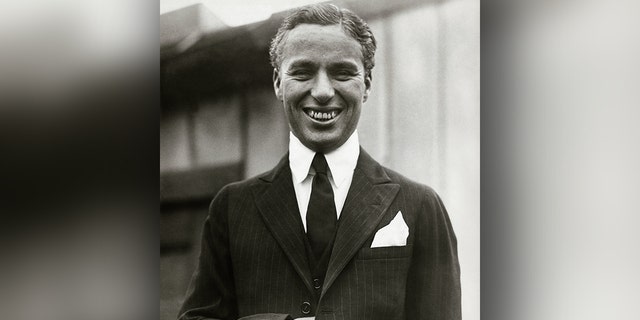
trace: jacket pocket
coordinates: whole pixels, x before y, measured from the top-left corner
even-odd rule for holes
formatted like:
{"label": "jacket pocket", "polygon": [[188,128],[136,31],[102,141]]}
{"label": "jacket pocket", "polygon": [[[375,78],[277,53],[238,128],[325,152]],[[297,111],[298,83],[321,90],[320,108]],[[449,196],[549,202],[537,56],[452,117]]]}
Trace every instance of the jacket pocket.
{"label": "jacket pocket", "polygon": [[405,246],[392,246],[388,247],[366,248],[361,249],[357,254],[356,257],[357,260],[363,260],[386,259],[400,259],[407,258],[411,257],[412,251],[412,245],[407,245]]}

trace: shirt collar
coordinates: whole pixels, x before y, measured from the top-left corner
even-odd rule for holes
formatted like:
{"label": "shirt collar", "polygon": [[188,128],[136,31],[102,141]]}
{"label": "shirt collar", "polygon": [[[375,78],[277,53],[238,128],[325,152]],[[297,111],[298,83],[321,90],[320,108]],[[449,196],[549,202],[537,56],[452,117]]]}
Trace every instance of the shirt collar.
{"label": "shirt collar", "polygon": [[[359,155],[359,140],[357,130],[356,130],[343,145],[325,155],[334,183],[338,188],[342,185],[353,172],[356,166]],[[289,161],[292,174],[295,183],[300,183],[310,174],[310,168],[315,152],[304,146],[290,131],[289,148]]]}

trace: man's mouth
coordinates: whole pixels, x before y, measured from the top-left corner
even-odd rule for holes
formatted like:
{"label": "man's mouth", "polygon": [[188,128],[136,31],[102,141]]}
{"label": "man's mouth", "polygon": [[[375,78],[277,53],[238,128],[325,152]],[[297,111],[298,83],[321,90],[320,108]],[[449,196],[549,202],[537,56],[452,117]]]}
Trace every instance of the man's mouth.
{"label": "man's mouth", "polygon": [[310,117],[315,120],[323,122],[332,120],[333,119],[341,112],[335,110],[331,111],[315,111],[311,109],[305,109],[305,113]]}

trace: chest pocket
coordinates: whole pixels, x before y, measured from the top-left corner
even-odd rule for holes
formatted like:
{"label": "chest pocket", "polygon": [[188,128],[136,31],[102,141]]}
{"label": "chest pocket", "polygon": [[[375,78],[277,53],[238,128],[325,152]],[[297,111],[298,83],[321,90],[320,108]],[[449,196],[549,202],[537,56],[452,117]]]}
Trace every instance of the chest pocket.
{"label": "chest pocket", "polygon": [[389,259],[396,259],[411,258],[413,246],[410,244],[405,246],[397,246],[383,247],[371,248],[367,247],[363,248],[357,253],[356,258],[358,260],[367,260],[371,259],[373,260],[378,259],[382,260]]}

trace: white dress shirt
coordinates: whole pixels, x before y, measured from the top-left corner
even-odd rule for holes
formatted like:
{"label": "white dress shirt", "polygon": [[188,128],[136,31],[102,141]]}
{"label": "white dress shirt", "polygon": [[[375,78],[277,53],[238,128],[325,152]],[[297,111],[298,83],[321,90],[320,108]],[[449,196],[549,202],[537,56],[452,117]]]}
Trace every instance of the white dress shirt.
{"label": "white dress shirt", "polygon": [[[325,155],[329,170],[328,177],[333,190],[337,217],[339,219],[341,211],[344,205],[352,180],[354,170],[356,166],[360,151],[358,135],[356,130],[343,145]],[[316,153],[305,146],[290,131],[289,150],[289,164],[291,169],[293,184],[303,225],[306,233],[306,215],[312,187],[312,183],[315,171],[310,165]]]}

